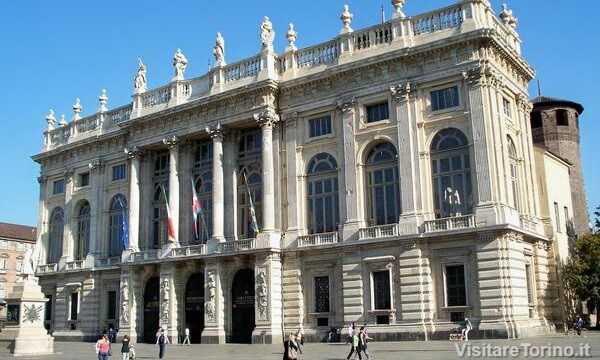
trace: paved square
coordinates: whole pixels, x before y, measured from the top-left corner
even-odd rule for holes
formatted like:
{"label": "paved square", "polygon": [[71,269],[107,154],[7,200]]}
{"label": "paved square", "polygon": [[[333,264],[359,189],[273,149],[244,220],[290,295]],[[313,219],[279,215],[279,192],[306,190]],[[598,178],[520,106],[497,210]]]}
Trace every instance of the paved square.
{"label": "paved square", "polygon": [[[221,359],[282,359],[283,345],[245,345],[241,344],[209,345],[192,344],[190,347],[178,345],[168,345],[166,352],[165,359],[200,359],[204,360]],[[457,359],[461,358],[455,346],[461,346],[466,343],[447,341],[406,341],[404,342],[372,342],[368,347],[374,360],[421,359]],[[551,346],[572,347],[576,353],[584,346],[589,344],[591,359],[600,359],[600,332],[592,332],[587,339],[570,339],[562,334],[553,334],[523,339],[472,340],[467,343],[473,349],[477,346],[479,350],[485,348],[489,350],[494,346],[517,347],[520,351],[518,356],[510,358],[521,359],[527,358],[523,352],[523,346],[530,344],[534,347]],[[95,359],[94,343],[68,342],[55,342],[55,354],[50,356],[28,357],[18,357],[23,360],[46,359],[76,360],[87,359]],[[350,348],[342,343],[326,344],[322,343],[306,343],[304,353],[298,359],[345,360]],[[158,359],[158,346],[149,344],[136,344],[137,359]],[[113,344],[114,355],[110,359],[115,360],[121,359],[120,344]],[[529,358],[551,358],[549,356],[537,356],[533,352]],[[475,358],[484,356],[470,356]],[[468,357],[466,352],[464,357]]]}

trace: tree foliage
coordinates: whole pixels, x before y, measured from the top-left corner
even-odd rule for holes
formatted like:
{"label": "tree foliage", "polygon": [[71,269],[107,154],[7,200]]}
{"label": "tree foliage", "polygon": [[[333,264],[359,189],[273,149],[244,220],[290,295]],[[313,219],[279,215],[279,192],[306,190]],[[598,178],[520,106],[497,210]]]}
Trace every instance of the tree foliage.
{"label": "tree foliage", "polygon": [[600,233],[593,233],[577,238],[573,244],[572,256],[569,262],[564,268],[563,278],[568,290],[572,291],[582,301],[588,300],[597,304],[600,303]]}

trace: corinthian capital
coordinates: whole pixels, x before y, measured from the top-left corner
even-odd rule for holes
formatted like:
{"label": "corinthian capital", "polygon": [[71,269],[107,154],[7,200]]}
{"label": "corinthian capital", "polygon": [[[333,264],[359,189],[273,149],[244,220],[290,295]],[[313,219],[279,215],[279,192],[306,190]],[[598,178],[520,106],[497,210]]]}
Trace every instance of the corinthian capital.
{"label": "corinthian capital", "polygon": [[337,108],[342,112],[343,116],[345,116],[350,115],[354,113],[354,106],[355,100],[353,96],[349,97],[347,97],[340,99],[337,100],[336,103]]}
{"label": "corinthian capital", "polygon": [[101,171],[103,169],[104,165],[104,163],[102,159],[100,158],[98,158],[88,164],[88,167],[91,172]]}
{"label": "corinthian capital", "polygon": [[487,61],[481,61],[480,64],[473,68],[463,72],[462,74],[468,85],[473,86],[482,85],[486,85],[503,86],[503,81],[502,77],[498,75],[497,71],[492,68]]}
{"label": "corinthian capital", "polygon": [[135,158],[140,159],[144,154],[143,150],[142,150],[135,145],[132,145],[134,146],[128,148],[124,148],[124,152],[128,158],[128,159],[132,159]]}
{"label": "corinthian capital", "polygon": [[205,129],[209,136],[213,139],[221,140],[222,141],[225,135],[225,129],[220,123],[217,123],[213,124],[207,125]]}
{"label": "corinthian capital", "polygon": [[267,110],[262,111],[259,113],[254,114],[254,118],[258,123],[261,127],[273,128],[275,124],[276,123],[280,120],[278,115],[274,110],[270,109],[265,109]]}
{"label": "corinthian capital", "polygon": [[407,82],[408,83],[400,84],[389,88],[395,100],[399,102],[404,101],[408,101],[410,97],[411,93],[411,84]]}
{"label": "corinthian capital", "polygon": [[178,148],[181,144],[181,142],[179,138],[175,135],[173,135],[173,136],[169,138],[165,138],[162,140],[163,144],[169,148],[169,149]]}

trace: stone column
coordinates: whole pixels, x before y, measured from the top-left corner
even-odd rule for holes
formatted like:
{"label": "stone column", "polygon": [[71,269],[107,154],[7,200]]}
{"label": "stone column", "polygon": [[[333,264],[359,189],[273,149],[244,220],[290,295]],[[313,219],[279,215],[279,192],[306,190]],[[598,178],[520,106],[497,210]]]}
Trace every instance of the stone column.
{"label": "stone column", "polygon": [[221,266],[214,259],[206,262],[205,271],[206,286],[205,289],[205,327],[202,333],[201,340],[203,344],[225,344],[224,315],[224,299],[221,275]]}
{"label": "stone column", "polygon": [[282,295],[283,291],[282,282],[282,266],[279,254],[274,253],[263,257],[257,257],[255,265],[255,320],[256,326],[252,334],[252,343],[259,344],[265,343],[278,344],[283,342],[282,323],[283,302]]}
{"label": "stone column", "polygon": [[267,237],[269,242],[273,241],[274,246],[279,246],[279,235],[275,228],[275,185],[274,166],[273,143],[273,129],[275,125],[279,120],[278,115],[273,110],[269,109],[254,115],[255,120],[258,122],[262,129],[262,190],[263,194],[262,201],[263,208],[261,233],[259,234],[258,238]]}
{"label": "stone column", "polygon": [[88,253],[86,257],[86,268],[92,267],[94,264],[95,256],[99,251],[98,247],[99,245],[99,224],[102,218],[102,195],[103,185],[104,165],[101,159],[98,159],[88,164],[91,175],[91,195],[90,204],[91,208],[90,225],[90,235],[88,247]]}
{"label": "stone column", "polygon": [[58,265],[59,269],[62,269],[67,261],[71,261],[73,257],[70,252],[71,252],[73,241],[72,227],[73,215],[73,204],[72,200],[73,188],[73,179],[74,171],[70,170],[65,173],[64,204],[64,228],[62,246],[62,254]]}
{"label": "stone column", "polygon": [[213,232],[210,239],[213,245],[225,241],[224,234],[224,189],[223,148],[224,130],[220,123],[206,128],[206,132],[210,135],[213,141],[213,190],[212,194],[213,202]]}
{"label": "stone column", "polygon": [[286,211],[287,225],[285,241],[284,247],[290,244],[298,237],[300,229],[304,227],[302,220],[305,216],[302,211],[297,211],[301,208],[303,194],[302,187],[302,181],[299,175],[303,173],[300,162],[301,160],[297,153],[298,125],[298,114],[292,114],[284,121],[284,128],[285,144],[283,148],[285,152],[286,171],[282,174],[285,175],[284,188],[288,190],[283,192],[284,197],[283,201],[287,201],[287,205],[284,210]]}
{"label": "stone column", "polygon": [[170,215],[172,222],[174,234],[174,239],[169,239],[170,245],[179,246],[179,177],[178,170],[179,154],[180,140],[175,136],[172,137],[163,139],[163,144],[169,148],[169,192],[168,196]]}
{"label": "stone column", "polygon": [[128,203],[129,211],[129,247],[127,250],[131,252],[135,252],[139,251],[139,224],[140,202],[140,163],[143,152],[135,146],[134,147],[124,149],[130,161],[129,199]]}
{"label": "stone column", "polygon": [[414,108],[414,88],[411,92],[411,83],[404,83],[391,88],[392,96],[395,101],[397,119],[398,147],[398,154],[403,154],[398,159],[398,164],[401,200],[401,213],[399,221],[402,228],[411,233],[418,233],[418,226],[423,222],[423,208],[420,196],[422,183],[420,176],[419,145],[417,126],[416,112]]}
{"label": "stone column", "polygon": [[[355,120],[354,97],[337,100],[337,105],[340,115],[340,126],[342,139],[340,153],[344,154],[343,163],[343,179],[340,185],[342,200],[342,208],[340,213],[340,217],[343,241],[347,241],[356,237],[359,227],[358,211],[357,184],[357,164],[354,122]],[[345,215],[345,219],[341,217]]]}
{"label": "stone column", "polygon": [[224,227],[224,237],[229,241],[235,240],[237,235],[236,232],[238,222],[237,221],[237,183],[236,152],[237,136],[228,135],[223,144],[223,173],[224,179],[223,183],[224,189],[224,218],[228,220]]}
{"label": "stone column", "polygon": [[463,73],[464,78],[468,87],[468,92],[469,108],[471,112],[472,133],[473,145],[473,162],[471,165],[475,171],[476,179],[474,185],[476,189],[477,202],[475,210],[476,218],[476,223],[482,226],[495,224],[497,221],[497,215],[493,205],[492,172],[490,165],[494,163],[490,156],[490,152],[489,147],[493,145],[490,135],[490,130],[487,123],[490,115],[486,112],[489,102],[486,96],[489,80],[493,75],[493,70],[486,64],[484,63]]}

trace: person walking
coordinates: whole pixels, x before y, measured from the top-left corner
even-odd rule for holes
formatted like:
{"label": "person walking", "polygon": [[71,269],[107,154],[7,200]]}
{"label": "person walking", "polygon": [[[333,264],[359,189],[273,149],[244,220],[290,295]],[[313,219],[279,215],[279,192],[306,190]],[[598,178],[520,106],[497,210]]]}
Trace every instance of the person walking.
{"label": "person walking", "polygon": [[165,330],[164,329],[160,329],[160,333],[158,337],[157,336],[157,341],[156,343],[159,347],[159,359],[163,359],[164,358],[165,350],[166,345],[171,344]]}
{"label": "person walking", "polygon": [[96,341],[95,347],[96,353],[98,357],[98,360],[108,360],[110,355],[111,350],[110,343],[106,334],[103,334],[97,342]]}
{"label": "person walking", "polygon": [[357,333],[353,331],[351,342],[350,342],[352,347],[347,357],[347,360],[351,360],[350,359],[352,355],[355,351],[359,358],[359,360],[362,360],[362,357],[361,352],[359,346],[359,337]]}
{"label": "person walking", "polygon": [[465,317],[463,327],[461,331],[463,341],[468,340],[468,334],[472,329],[472,324],[468,318],[469,317]]}
{"label": "person walking", "polygon": [[129,360],[130,356],[130,352],[131,348],[130,340],[128,335],[124,335],[123,339],[122,340],[121,355],[122,353],[122,360]]}
{"label": "person walking", "polygon": [[366,324],[360,328],[359,337],[359,343],[360,351],[363,351],[366,357],[370,360],[372,357],[369,352],[368,349],[368,341],[372,339],[373,338],[370,338],[366,330]]}
{"label": "person walking", "polygon": [[182,343],[182,345],[185,345],[187,341],[188,346],[191,346],[190,337],[190,332],[189,327],[186,326],[185,330],[184,331],[184,339]]}
{"label": "person walking", "polygon": [[299,350],[295,337],[294,333],[290,333],[287,340],[285,341],[284,342],[284,347],[283,360],[296,360],[298,357],[298,350]]}
{"label": "person walking", "polygon": [[354,335],[355,324],[353,321],[348,327],[347,333],[348,331],[347,340],[345,344],[346,345],[348,345],[350,342],[351,344],[353,333]]}

